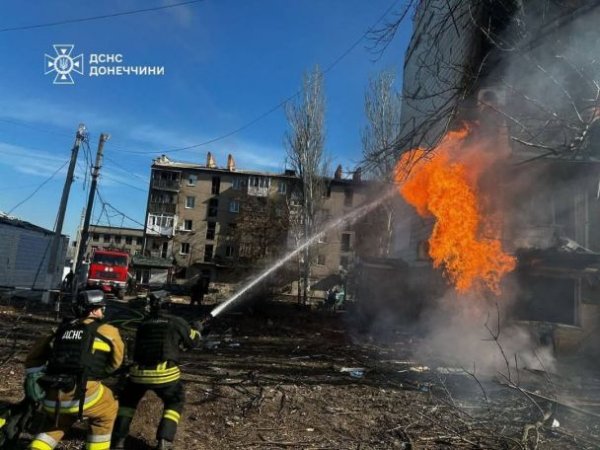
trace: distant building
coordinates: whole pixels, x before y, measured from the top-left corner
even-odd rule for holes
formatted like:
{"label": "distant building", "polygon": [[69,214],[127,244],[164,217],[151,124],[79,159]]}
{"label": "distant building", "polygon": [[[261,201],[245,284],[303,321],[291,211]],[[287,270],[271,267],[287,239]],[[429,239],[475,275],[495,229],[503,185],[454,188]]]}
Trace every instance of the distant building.
{"label": "distant building", "polygon": [[122,250],[127,251],[131,256],[141,254],[143,246],[143,237],[144,233],[143,229],[120,227],[97,225],[90,225],[89,236],[87,248],[84,254],[86,258],[90,258],[95,250],[100,249],[107,250],[105,249]]}

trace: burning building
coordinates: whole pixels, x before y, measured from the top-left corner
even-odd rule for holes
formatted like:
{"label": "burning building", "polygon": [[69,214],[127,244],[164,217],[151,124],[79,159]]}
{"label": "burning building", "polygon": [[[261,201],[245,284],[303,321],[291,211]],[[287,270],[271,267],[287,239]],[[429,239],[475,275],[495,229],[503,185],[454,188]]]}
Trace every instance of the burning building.
{"label": "burning building", "polygon": [[439,279],[459,293],[476,293],[487,298],[511,297],[512,317],[532,323],[550,323],[552,343],[579,345],[582,337],[597,327],[597,279],[600,260],[598,126],[600,66],[590,55],[600,36],[596,26],[600,11],[588,2],[512,1],[448,1],[428,0],[419,2],[415,14],[413,35],[406,54],[403,89],[402,130],[395,150],[399,156],[396,177],[402,198],[414,208],[405,246],[394,255],[407,262],[409,268],[398,292],[420,292],[418,300],[440,296]]}

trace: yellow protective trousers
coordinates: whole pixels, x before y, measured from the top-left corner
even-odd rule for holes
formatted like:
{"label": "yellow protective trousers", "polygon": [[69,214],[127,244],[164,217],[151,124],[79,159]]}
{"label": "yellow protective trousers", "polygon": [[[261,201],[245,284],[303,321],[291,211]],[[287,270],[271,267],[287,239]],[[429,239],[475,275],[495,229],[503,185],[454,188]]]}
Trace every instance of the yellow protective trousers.
{"label": "yellow protective trousers", "polygon": [[[87,394],[83,414],[88,420],[90,428],[87,437],[86,450],[109,450],[114,422],[118,411],[118,403],[110,389],[100,383],[98,389],[91,394]],[[78,420],[78,401],[71,403],[61,400],[58,419],[58,425],[55,424],[55,413],[50,401],[45,401],[44,408],[46,415],[43,431],[35,437],[28,448],[38,450],[53,450],[63,437],[65,433]]]}

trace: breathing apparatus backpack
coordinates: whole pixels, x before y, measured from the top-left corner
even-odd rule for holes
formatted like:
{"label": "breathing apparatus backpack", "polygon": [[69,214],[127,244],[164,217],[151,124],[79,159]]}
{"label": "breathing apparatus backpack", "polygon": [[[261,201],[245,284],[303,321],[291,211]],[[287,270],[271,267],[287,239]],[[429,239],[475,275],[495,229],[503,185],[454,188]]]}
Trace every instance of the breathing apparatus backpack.
{"label": "breathing apparatus backpack", "polygon": [[173,343],[168,342],[170,325],[167,318],[159,316],[150,316],[143,321],[138,328],[136,335],[136,342],[134,354],[134,361],[141,366],[148,367],[166,361],[171,356]]}
{"label": "breathing apparatus backpack", "polygon": [[[96,337],[101,337],[97,331],[102,322],[96,320],[86,325],[82,320],[76,319],[62,324],[55,333],[52,345],[52,352],[48,362],[46,372],[39,382],[46,391],[53,389],[64,392],[70,392],[74,390],[74,399],[79,401],[79,419],[82,419],[88,378],[92,375],[93,363],[93,345]],[[57,399],[55,415],[57,421],[60,407],[60,402],[57,394]]]}

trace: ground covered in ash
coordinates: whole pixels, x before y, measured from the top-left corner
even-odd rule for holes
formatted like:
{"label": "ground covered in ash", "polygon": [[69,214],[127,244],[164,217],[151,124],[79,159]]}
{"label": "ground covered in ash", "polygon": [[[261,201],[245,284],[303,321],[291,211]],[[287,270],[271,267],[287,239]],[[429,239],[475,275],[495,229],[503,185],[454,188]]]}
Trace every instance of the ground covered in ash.
{"label": "ground covered in ash", "polygon": [[[376,324],[367,328],[351,310],[336,312],[299,307],[289,301],[263,302],[219,317],[203,348],[185,353],[182,359],[187,400],[176,442],[178,449],[435,449],[457,448],[502,449],[600,449],[600,382],[593,373],[570,377],[525,370],[485,378],[463,368],[425,365],[413,351],[419,344],[420,336],[399,326],[375,337]],[[0,304],[0,402],[16,402],[22,397],[23,359],[33,340],[49,332],[57,324],[51,311],[14,299]],[[140,404],[131,432],[130,449],[148,449],[155,444],[154,435],[161,410],[159,400],[148,394]],[[139,313],[130,304],[114,302],[110,318],[122,327],[124,336],[130,339]],[[84,431],[75,429],[57,448],[64,449],[83,448]],[[184,304],[173,306],[173,312],[191,319],[199,312]],[[107,380],[107,384],[115,386],[116,380]]]}

